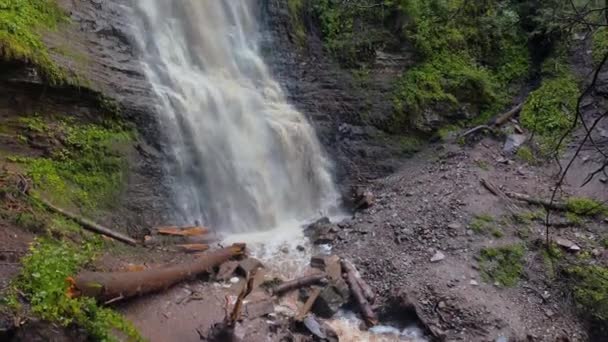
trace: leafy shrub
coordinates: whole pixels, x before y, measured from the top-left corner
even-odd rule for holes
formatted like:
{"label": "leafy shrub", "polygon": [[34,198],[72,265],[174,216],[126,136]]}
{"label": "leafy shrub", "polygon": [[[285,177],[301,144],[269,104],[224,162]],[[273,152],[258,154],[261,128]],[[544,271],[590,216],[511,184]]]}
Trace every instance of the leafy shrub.
{"label": "leafy shrub", "polygon": [[558,141],[571,126],[575,114],[577,98],[579,94],[579,90],[575,79],[571,74],[565,73],[560,76],[546,80],[542,83],[541,87],[531,93],[523,107],[520,117],[522,125],[535,133],[539,140],[541,151],[544,155],[553,151],[557,146]]}
{"label": "leafy shrub", "polygon": [[83,266],[91,261],[100,248],[100,240],[92,240],[77,246],[70,242],[45,239],[39,239],[32,248],[29,255],[23,259],[23,268],[15,285],[21,291],[25,294],[30,303],[33,313],[44,319],[66,326],[75,323],[84,328],[95,340],[104,341],[114,341],[118,340],[113,334],[115,329],[127,335],[129,340],[136,341],[142,340],[134,327],[119,314],[109,309],[98,307],[94,300],[90,298],[84,298],[72,299],[67,296],[67,287],[66,278],[73,275]]}

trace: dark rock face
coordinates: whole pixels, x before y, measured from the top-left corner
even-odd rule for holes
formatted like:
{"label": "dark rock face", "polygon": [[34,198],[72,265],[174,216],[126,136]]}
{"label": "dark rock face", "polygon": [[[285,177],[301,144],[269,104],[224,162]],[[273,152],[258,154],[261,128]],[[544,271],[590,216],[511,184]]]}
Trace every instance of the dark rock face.
{"label": "dark rock face", "polygon": [[155,115],[155,97],[142,71],[137,57],[138,52],[129,35],[130,20],[126,18],[126,6],[130,0],[84,1],[58,0],[58,4],[68,13],[71,21],[70,25],[62,25],[57,32],[46,32],[43,38],[56,63],[82,80],[80,87],[68,86],[49,88],[37,76],[33,68],[24,64],[18,64],[0,67],[11,71],[0,73],[0,88],[11,89],[10,101],[20,101],[14,110],[21,110],[25,113],[34,105],[46,103],[44,110],[53,110],[95,121],[110,110],[104,106],[117,106],[121,117],[133,123],[139,134],[132,153],[128,154],[129,168],[124,195],[119,201],[118,210],[102,217],[102,222],[114,226],[126,227],[131,235],[142,236],[145,228],[166,221],[168,191],[163,185],[162,152],[162,134]]}
{"label": "dark rock face", "polygon": [[310,32],[305,46],[301,46],[296,42],[286,1],[277,1],[263,0],[261,7],[266,39],[262,47],[266,61],[276,77],[286,91],[289,101],[305,114],[316,128],[317,134],[328,153],[335,162],[335,175],[345,195],[351,183],[373,178],[394,171],[396,163],[395,157],[396,153],[386,141],[379,141],[378,137],[383,135],[382,129],[386,130],[390,124],[393,110],[390,98],[392,90],[392,81],[413,59],[407,57],[408,53],[393,54],[377,52],[368,86],[362,86],[349,71],[343,70],[325,53],[322,43],[310,18],[303,18]]}

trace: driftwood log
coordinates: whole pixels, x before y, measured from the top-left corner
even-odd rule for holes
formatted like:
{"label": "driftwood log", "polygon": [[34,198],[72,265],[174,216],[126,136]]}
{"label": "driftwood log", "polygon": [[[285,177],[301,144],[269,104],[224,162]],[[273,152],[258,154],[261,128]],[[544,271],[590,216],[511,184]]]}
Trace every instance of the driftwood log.
{"label": "driftwood log", "polygon": [[209,252],[193,260],[174,265],[135,272],[83,272],[72,278],[67,279],[70,284],[68,295],[73,298],[83,296],[92,297],[105,302],[112,302],[135,296],[158,291],[166,289],[177,283],[209,270],[234,257],[244,254],[246,244],[233,244],[232,246]]}
{"label": "driftwood log", "polygon": [[306,276],[292,280],[284,282],[274,288],[273,293],[276,295],[280,295],[286,292],[303,287],[309,286],[315,284],[323,282],[328,276],[324,273],[315,274]]}
{"label": "driftwood log", "polygon": [[356,271],[353,266],[350,270],[345,268],[346,274],[346,280],[351,290],[351,292],[358,306],[365,321],[368,326],[373,326],[378,323],[378,319],[373,310],[362,290],[357,279]]}
{"label": "driftwood log", "polygon": [[50,210],[56,213],[66,217],[74,221],[83,227],[83,228],[92,232],[106,236],[130,245],[136,246],[138,243],[135,239],[98,224],[94,222],[63,209],[55,206],[46,200],[36,196],[36,200],[40,201],[42,204]]}
{"label": "driftwood log", "polygon": [[524,102],[517,105],[508,111],[500,114],[496,116],[492,119],[486,124],[477,126],[467,131],[460,135],[460,137],[465,137],[479,131],[483,130],[487,130],[498,127],[502,125],[512,117],[517,114],[522,110]]}
{"label": "driftwood log", "polygon": [[494,184],[485,178],[481,178],[480,183],[489,191],[494,195],[500,198],[504,203],[509,211],[513,215],[517,214],[521,209],[511,200],[507,194]]}
{"label": "driftwood log", "polygon": [[568,207],[566,203],[553,201],[555,202],[533,197],[528,195],[514,192],[504,192],[509,197],[521,201],[526,202],[530,204],[542,206],[551,209],[561,211],[567,211]]}
{"label": "driftwood log", "polygon": [[361,289],[362,292],[369,303],[373,303],[375,300],[375,295],[373,291],[369,285],[364,281],[352,263],[347,260],[342,259],[341,262],[342,268],[348,273],[354,273],[357,283]]}
{"label": "driftwood log", "polygon": [[185,236],[198,236],[206,234],[209,232],[209,229],[205,227],[197,226],[180,227],[176,226],[170,226],[166,227],[156,227],[151,230],[161,235]]}

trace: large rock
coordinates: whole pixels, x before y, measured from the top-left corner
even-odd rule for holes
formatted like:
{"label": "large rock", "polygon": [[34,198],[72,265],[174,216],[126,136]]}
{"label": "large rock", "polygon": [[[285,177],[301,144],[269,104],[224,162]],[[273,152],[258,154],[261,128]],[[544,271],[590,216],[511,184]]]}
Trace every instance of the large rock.
{"label": "large rock", "polygon": [[338,230],[337,226],[331,223],[327,217],[324,217],[306,227],[304,231],[305,235],[315,244],[328,244],[334,241],[336,237]]}
{"label": "large rock", "polygon": [[323,289],[314,304],[312,310],[313,312],[321,317],[328,318],[332,317],[342,306],[348,302],[350,294],[348,286],[341,278],[339,281],[335,281]]}

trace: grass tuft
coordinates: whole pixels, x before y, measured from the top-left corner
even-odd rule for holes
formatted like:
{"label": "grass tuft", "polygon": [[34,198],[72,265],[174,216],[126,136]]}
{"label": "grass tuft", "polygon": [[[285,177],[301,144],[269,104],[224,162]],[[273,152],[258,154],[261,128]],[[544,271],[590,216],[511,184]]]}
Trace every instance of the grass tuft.
{"label": "grass tuft", "polygon": [[486,248],[481,250],[479,262],[482,273],[482,277],[487,281],[496,281],[503,285],[508,287],[515,286],[518,282],[523,272],[523,259],[525,251],[523,245],[516,244],[518,245],[513,245],[496,248]]}

